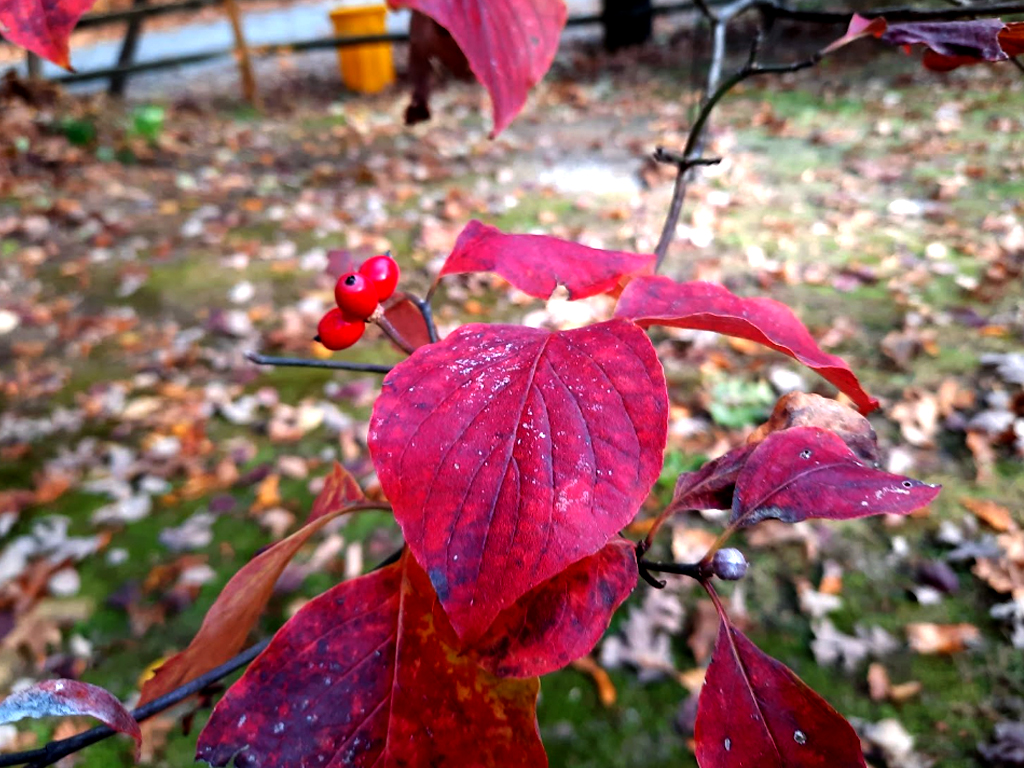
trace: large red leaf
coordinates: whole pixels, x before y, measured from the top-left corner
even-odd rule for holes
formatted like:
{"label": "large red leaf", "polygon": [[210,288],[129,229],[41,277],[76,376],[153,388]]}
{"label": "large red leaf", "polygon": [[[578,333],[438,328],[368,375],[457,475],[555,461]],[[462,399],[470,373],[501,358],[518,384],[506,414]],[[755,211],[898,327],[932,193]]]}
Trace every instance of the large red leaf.
{"label": "large red leaf", "polygon": [[767,518],[776,518],[790,523],[812,518],[842,520],[880,514],[907,514],[926,505],[936,497],[941,487],[876,469],[863,463],[838,435],[818,427],[796,427],[771,434],[754,449],[737,477],[730,521],[740,527],[748,526]]}
{"label": "large red leaf", "polygon": [[0,34],[9,41],[65,68],[70,69],[68,40],[72,30],[82,16],[97,0],[3,0],[0,4]]}
{"label": "large red leaf", "polygon": [[242,647],[270,598],[275,584],[287,565],[306,542],[329,522],[340,515],[358,509],[380,505],[356,500],[343,500],[357,491],[348,482],[352,478],[339,466],[330,476],[314,503],[313,512],[305,526],[257,555],[231,578],[207,613],[199,630],[187,648],[168,659],[142,687],[140,705],[156,699],[232,658]]}
{"label": "large red leaf", "polygon": [[392,7],[405,7],[422,12],[448,30],[466,57],[474,74],[491,95],[494,123],[492,137],[509,125],[524,105],[529,91],[547,72],[555,56],[567,13],[564,0],[388,0]]}
{"label": "large red leaf", "polygon": [[196,757],[221,767],[233,760],[238,768],[304,768],[310,766],[417,768],[516,766],[542,768],[548,764],[538,733],[535,710],[540,681],[496,678],[477,664],[473,654],[461,652],[423,572],[407,553],[397,563],[363,577],[338,585],[305,605],[276,635],[271,643],[218,704],[200,738]]}
{"label": "large red leaf", "polygon": [[424,566],[459,636],[469,644],[480,638],[500,612],[533,588],[605,545],[609,538],[632,519],[659,474],[667,429],[667,394],[663,371],[649,340],[638,327],[621,320],[558,333],[518,326],[473,324],[462,327],[441,342],[418,349],[386,376],[370,422],[369,445],[380,482],[415,558]]}
{"label": "large red leaf", "polygon": [[700,768],[864,768],[865,764],[858,737],[847,721],[785,666],[762,652],[737,630],[722,622],[714,654],[700,695],[695,729],[696,755]]}
{"label": "large red leaf", "polygon": [[614,612],[636,585],[638,574],[634,542],[617,538],[595,554],[581,560],[532,590],[500,614],[486,634],[474,648],[483,666],[500,677],[530,677],[550,673],[589,653],[607,628]]}
{"label": "large red leaf", "polygon": [[128,735],[135,741],[137,751],[141,744],[142,737],[139,724],[117,699],[111,693],[95,685],[68,679],[57,679],[39,682],[15,693],[0,702],[0,723],[14,722],[26,718],[37,718],[51,716],[89,716],[97,719],[116,731]]}
{"label": "large red leaf", "polygon": [[554,237],[539,235],[508,235],[495,228],[473,220],[464,228],[438,276],[470,272],[496,272],[517,288],[533,297],[548,299],[559,284],[565,286],[571,299],[580,299],[614,290],[624,276],[651,272],[656,255],[600,250]]}
{"label": "large red leaf", "polygon": [[823,352],[805,327],[785,304],[766,298],[740,298],[718,284],[697,281],[680,283],[664,276],[644,276],[633,279],[621,294],[614,316],[631,319],[644,327],[657,325],[713,331],[757,342],[787,355],[814,370],[851,398],[864,414],[878,407],[878,401],[867,394],[847,364],[839,357]]}

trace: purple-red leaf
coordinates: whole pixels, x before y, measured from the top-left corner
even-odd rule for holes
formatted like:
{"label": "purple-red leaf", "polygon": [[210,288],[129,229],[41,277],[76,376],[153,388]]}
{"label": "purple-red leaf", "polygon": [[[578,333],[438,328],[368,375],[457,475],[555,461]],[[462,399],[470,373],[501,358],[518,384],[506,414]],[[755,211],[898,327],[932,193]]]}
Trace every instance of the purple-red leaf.
{"label": "purple-red leaf", "polygon": [[508,126],[524,105],[529,91],[547,72],[555,56],[567,13],[564,0],[388,0],[392,8],[405,7],[424,13],[448,30],[466,57],[476,78],[489,92],[492,102],[494,127],[491,135],[495,136]]}
{"label": "purple-red leaf", "polygon": [[766,518],[775,518],[791,523],[813,518],[844,520],[879,514],[907,514],[928,504],[938,493],[941,487],[879,470],[867,465],[834,433],[817,427],[796,427],[771,434],[754,449],[737,478],[730,522],[740,527],[752,525]]}
{"label": "purple-red leaf", "polygon": [[409,298],[403,298],[389,303],[384,312],[385,317],[392,325],[399,334],[413,349],[431,343],[429,332],[426,322],[419,308]]}
{"label": "purple-red leaf", "polygon": [[42,681],[9,696],[0,703],[0,723],[14,722],[26,718],[38,718],[50,716],[89,716],[97,719],[116,731],[130,736],[135,742],[137,751],[141,745],[142,738],[139,724],[117,699],[105,689],[87,683],[65,679]]}
{"label": "purple-red leaf", "polygon": [[343,509],[367,500],[357,481],[352,476],[341,464],[335,462],[331,474],[327,476],[323,487],[315,499],[309,516],[306,522],[307,525],[326,515],[334,515]]}
{"label": "purple-red leaf", "polygon": [[356,493],[346,479],[351,480],[350,475],[338,466],[315,501],[308,523],[293,534],[261,552],[231,578],[207,613],[199,630],[187,648],[168,659],[142,687],[140,705],[149,702],[227,661],[240,650],[271,596],[275,585],[283,570],[305,543],[331,520],[354,509],[359,501],[343,502],[344,495]]}
{"label": "purple-red leaf", "polygon": [[683,473],[678,477],[669,509],[674,511],[690,509],[704,510],[709,509],[727,509],[731,508],[736,479],[755,446],[744,445],[708,462],[696,471]]}
{"label": "purple-red leaf", "polygon": [[695,731],[696,755],[700,768],[864,768],[865,764],[858,737],[848,722],[783,664],[763,653],[739,631],[723,622],[720,628],[713,658],[709,666],[699,700]]}
{"label": "purple-red leaf", "polygon": [[456,631],[466,644],[479,639],[501,611],[539,584],[604,546],[609,538],[632,519],[659,474],[667,429],[667,392],[662,368],[646,335],[630,322],[614,321],[558,333],[519,326],[473,324],[462,327],[441,342],[418,349],[386,377],[370,422],[369,445],[380,482],[414,556],[424,566]]}
{"label": "purple-red leaf", "polygon": [[654,255],[596,249],[554,237],[541,235],[510,235],[473,219],[461,232],[451,253],[438,276],[471,272],[496,272],[517,288],[536,298],[548,299],[559,284],[567,289],[570,299],[580,299],[614,290],[625,276],[650,272],[656,259]]}
{"label": "purple-red leaf", "polygon": [[1002,61],[1024,53],[1024,22],[1005,23],[998,19],[961,20],[929,22],[888,23],[881,16],[869,20],[854,13],[846,34],[822,52],[826,53],[861,37],[872,35],[887,43],[907,47],[918,44],[926,46],[923,62],[926,68],[937,71],[948,71],[963,65]]}
{"label": "purple-red leaf", "polygon": [[537,728],[535,709],[540,681],[498,679],[478,665],[473,654],[462,652],[425,575],[407,551],[396,564],[337,586],[306,604],[277,634],[267,648],[219,702],[199,740],[196,757],[221,767],[232,761],[240,768],[303,768],[310,766],[437,768],[471,766],[482,768],[543,768],[548,765]]}
{"label": "purple-red leaf", "polygon": [[73,29],[82,15],[97,1],[95,0],[5,0],[0,3],[0,34],[9,41],[53,62],[66,69],[70,69],[68,40]]}
{"label": "purple-red leaf", "polygon": [[636,585],[638,574],[634,542],[617,538],[595,554],[583,559],[532,590],[500,614],[483,638],[474,647],[482,665],[498,676],[522,678],[548,674],[589,653],[607,628],[614,612]]}
{"label": "purple-red leaf", "polygon": [[704,282],[679,283],[664,276],[643,276],[633,279],[621,294],[614,316],[630,319],[644,327],[659,325],[712,331],[754,341],[786,354],[817,372],[853,400],[863,414],[878,407],[878,401],[867,394],[847,364],[840,358],[822,351],[805,327],[785,305],[767,298],[739,298],[721,285]]}
{"label": "purple-red leaf", "polygon": [[880,39],[884,42],[895,45],[908,45],[921,44],[943,56],[956,56],[965,55],[987,61],[999,61],[1007,58],[999,42],[999,35],[1005,25],[998,19],[902,23],[889,23]]}

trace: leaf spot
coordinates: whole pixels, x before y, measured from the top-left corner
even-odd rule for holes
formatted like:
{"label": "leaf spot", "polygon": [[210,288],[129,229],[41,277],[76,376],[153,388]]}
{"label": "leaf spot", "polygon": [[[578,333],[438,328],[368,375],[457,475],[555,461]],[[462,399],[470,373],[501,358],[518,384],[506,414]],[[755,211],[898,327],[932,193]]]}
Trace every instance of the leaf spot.
{"label": "leaf spot", "polygon": [[732,743],[730,738],[726,738],[724,741],[724,747],[726,751],[730,751],[731,749]]}
{"label": "leaf spot", "polygon": [[804,732],[800,730],[796,730],[793,735],[794,739],[797,744],[802,745],[806,744],[807,740],[807,736]]}
{"label": "leaf spot", "polygon": [[804,459],[808,459],[811,457],[812,453],[810,449],[805,449],[799,453],[800,457]]}
{"label": "leaf spot", "polygon": [[908,480],[904,480],[902,483],[903,487],[908,489],[913,487],[914,485],[913,481]]}

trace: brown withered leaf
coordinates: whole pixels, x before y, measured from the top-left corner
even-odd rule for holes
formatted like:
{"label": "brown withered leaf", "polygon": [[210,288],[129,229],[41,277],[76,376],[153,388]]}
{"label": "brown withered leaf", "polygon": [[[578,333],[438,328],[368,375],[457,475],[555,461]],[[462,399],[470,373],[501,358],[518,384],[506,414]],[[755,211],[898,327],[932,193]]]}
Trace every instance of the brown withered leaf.
{"label": "brown withered leaf", "polygon": [[911,623],[906,626],[906,632],[910,646],[917,653],[928,655],[947,655],[961,652],[970,646],[975,645],[981,640],[981,634],[979,628],[969,623],[951,624],[923,623]]}
{"label": "brown withered leaf", "polygon": [[994,476],[994,469],[997,457],[990,436],[985,432],[978,430],[969,430],[966,437],[966,443],[974,458],[976,467],[976,474],[975,479],[977,483],[982,484],[989,482]]}
{"label": "brown withered leaf", "polygon": [[968,497],[960,498],[960,504],[970,511],[980,520],[997,531],[1004,532],[1016,527],[1015,523],[1008,508],[990,499],[976,499]]}
{"label": "brown withered leaf", "polygon": [[876,433],[868,420],[856,410],[834,400],[817,395],[800,392],[791,392],[778,400],[769,419],[751,434],[747,444],[760,443],[772,432],[802,426],[816,426],[832,430],[863,460],[874,463],[879,460]]}
{"label": "brown withered leaf", "polygon": [[606,708],[613,707],[617,700],[617,691],[613,682],[608,674],[591,655],[580,658],[572,662],[571,666],[576,670],[591,677],[596,687],[600,703]]}
{"label": "brown withered leaf", "polygon": [[869,665],[867,673],[867,681],[871,700],[877,702],[883,701],[887,698],[890,688],[890,681],[888,673],[885,667],[880,663],[874,662]]}
{"label": "brown withered leaf", "polygon": [[702,664],[709,659],[715,646],[719,628],[719,618],[713,602],[709,600],[701,600],[697,604],[691,620],[691,629],[686,642],[698,663]]}
{"label": "brown withered leaf", "polygon": [[1000,593],[1018,595],[1024,595],[1024,531],[1016,530],[997,536],[997,542],[1002,553],[999,558],[979,558],[972,569],[973,574],[984,581],[994,590]]}

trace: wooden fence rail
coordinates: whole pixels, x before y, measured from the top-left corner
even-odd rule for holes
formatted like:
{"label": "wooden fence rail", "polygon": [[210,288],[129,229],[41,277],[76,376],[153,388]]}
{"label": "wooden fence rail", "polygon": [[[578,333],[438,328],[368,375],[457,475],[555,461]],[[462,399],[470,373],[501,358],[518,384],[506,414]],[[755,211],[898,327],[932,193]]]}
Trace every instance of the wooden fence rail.
{"label": "wooden fence rail", "polygon": [[[54,77],[54,81],[67,84],[103,79],[109,80],[108,90],[115,95],[123,94],[130,76],[137,74],[201,63],[229,57],[238,59],[245,97],[256,105],[259,100],[251,67],[252,58],[378,43],[404,43],[409,40],[406,32],[364,36],[332,36],[289,42],[251,46],[247,44],[239,19],[237,0],[176,0],[170,3],[155,4],[148,0],[133,0],[132,8],[126,10],[86,15],[81,19],[76,29],[95,28],[120,24],[127,24],[116,66],[69,73]],[[236,44],[232,47],[135,62],[144,19],[173,14],[186,13],[217,6],[224,7],[232,24]],[[692,0],[651,7],[645,3],[638,4],[645,7],[641,12],[657,16],[694,10],[696,6]],[[604,13],[568,18],[567,26],[601,25],[609,21]],[[29,76],[38,76],[38,62],[29,54]],[[725,0],[719,0],[711,5],[724,4]],[[246,0],[248,4],[259,0]]]}

